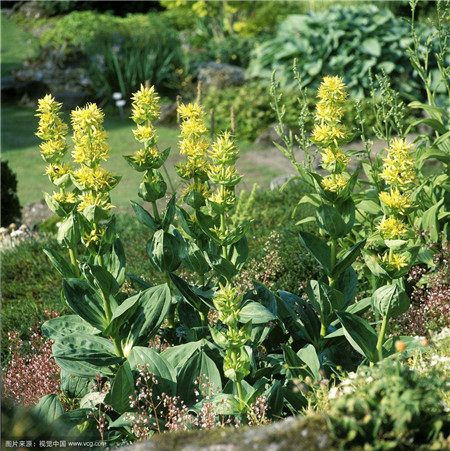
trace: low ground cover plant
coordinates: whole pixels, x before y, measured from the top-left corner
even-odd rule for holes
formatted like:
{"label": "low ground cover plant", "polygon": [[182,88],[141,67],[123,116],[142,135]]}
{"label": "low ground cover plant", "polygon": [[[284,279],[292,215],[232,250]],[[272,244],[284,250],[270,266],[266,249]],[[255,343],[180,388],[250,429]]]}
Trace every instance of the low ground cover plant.
{"label": "low ground cover plant", "polygon": [[[379,114],[385,127],[377,131],[386,141],[385,152],[373,159],[364,130],[364,114],[356,109],[366,148],[348,154],[341,147],[354,139],[354,131],[343,121],[349,90],[340,76],[325,76],[317,92],[312,128],[307,121],[307,103],[299,72],[293,70],[299,85],[299,134],[284,134],[284,111],[277,82],[272,83],[272,106],[281,123],[278,130],[284,144],[278,146],[299,173],[287,186],[300,205],[291,204],[292,215],[307,204],[309,215],[285,226],[286,240],[297,235],[304,255],[299,258],[310,266],[309,280],[298,280],[297,291],[289,292],[269,270],[283,271],[283,261],[277,247],[262,254],[266,267],[252,270],[248,236],[255,220],[268,224],[280,219],[258,212],[258,190],[238,200],[235,192],[242,178],[235,165],[240,153],[233,135],[228,130],[216,135],[208,130],[204,108],[198,102],[178,104],[180,133],[178,145],[182,160],[175,169],[183,184],[173,191],[165,167],[171,148],[160,149],[156,124],[161,112],[159,95],[154,86],[143,85],[133,95],[131,116],[136,149],[123,157],[137,173],[136,188],[142,202],[130,203],[141,225],[139,261],[143,255],[151,272],[142,276],[144,264],[132,275],[127,265],[126,234],[119,230],[110,195],[122,178],[103,167],[110,154],[102,109],[92,103],[71,112],[71,146],[68,142],[69,128],[61,113],[62,106],[49,94],[38,102],[40,150],[55,192],[44,195],[50,209],[61,218],[55,244],[43,250],[62,279],[61,301],[64,312],[42,324],[46,357],[51,340],[52,360],[60,369],[59,389],[42,397],[33,411],[40,421],[97,438],[113,447],[171,430],[264,423],[332,403],[328,420],[331,429],[344,446],[367,441],[380,449],[444,443],[449,425],[447,404],[437,402],[446,389],[444,367],[426,373],[422,362],[434,361],[427,341],[410,335],[392,336],[389,324],[411,307],[407,276],[417,267],[435,266],[430,249],[443,247],[446,242],[448,173],[426,175],[422,170],[424,160],[434,157],[448,167],[448,111],[438,106],[423,58],[412,48],[412,59],[421,72],[428,92],[427,104],[412,104],[434,115],[426,122],[436,133],[409,143],[401,106],[384,76],[379,79],[384,93],[389,93]],[[367,178],[359,181],[359,171],[350,171],[349,162],[357,154]],[[306,154],[301,162],[297,159],[295,141]],[[344,392],[335,402],[328,395],[339,382],[335,392]],[[437,54],[442,77],[448,70]],[[448,357],[448,343],[443,339],[444,359]],[[353,385],[353,395],[345,392],[346,385]],[[12,349],[13,361],[21,358]],[[320,171],[314,161],[320,157]]]}

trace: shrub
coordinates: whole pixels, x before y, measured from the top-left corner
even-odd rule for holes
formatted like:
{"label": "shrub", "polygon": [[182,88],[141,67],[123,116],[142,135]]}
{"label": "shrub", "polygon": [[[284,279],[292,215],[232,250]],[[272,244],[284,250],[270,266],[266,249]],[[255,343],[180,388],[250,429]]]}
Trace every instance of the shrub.
{"label": "shrub", "polygon": [[440,432],[447,437],[450,430],[450,421],[441,397],[448,389],[444,371],[430,367],[426,372],[414,370],[397,360],[386,359],[372,367],[360,367],[357,374],[343,382],[339,389],[344,394],[332,400],[329,415],[329,423],[335,435],[340,439],[354,446],[360,444],[365,446],[369,443],[376,449],[409,449],[436,440]]}
{"label": "shrub", "polygon": [[[368,75],[371,68],[378,72],[382,69],[395,81],[394,88],[410,95],[417,96],[421,93],[420,85],[410,65],[406,49],[412,42],[408,24],[387,10],[380,10],[374,6],[355,8],[336,7],[323,12],[289,16],[279,27],[277,35],[255,49],[249,68],[249,76],[269,81],[273,70],[277,69],[277,77],[285,88],[292,88],[297,84],[289,69],[295,57],[300,61],[299,70],[304,86],[316,87],[323,74],[336,75],[343,75],[345,83],[353,94],[360,96],[364,93],[368,93],[370,87]],[[420,32],[426,32],[430,28],[421,27]]]}
{"label": "shrub", "polygon": [[76,47],[86,54],[91,77],[97,96],[110,96],[114,92],[121,92],[124,97],[128,97],[143,81],[148,80],[163,91],[178,88],[185,76],[185,62],[179,37],[168,21],[157,15],[134,14],[123,18],[105,14],[99,14],[92,11],[75,11],[63,18],[54,28],[44,32],[41,38],[41,44],[66,49]]}
{"label": "shrub", "polygon": [[10,169],[7,161],[3,161],[0,163],[1,167],[1,226],[7,226],[12,222],[21,218],[21,208],[17,193],[17,178],[15,173]]}

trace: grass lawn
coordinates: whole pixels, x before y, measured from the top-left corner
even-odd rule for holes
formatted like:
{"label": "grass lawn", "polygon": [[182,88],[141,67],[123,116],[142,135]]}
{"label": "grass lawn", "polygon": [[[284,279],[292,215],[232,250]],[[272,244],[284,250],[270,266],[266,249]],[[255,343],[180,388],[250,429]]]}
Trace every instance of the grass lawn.
{"label": "grass lawn", "polygon": [[3,14],[1,14],[1,75],[3,76],[8,74],[13,70],[21,67],[22,63],[25,59],[37,56],[39,48],[38,42],[34,37],[21,27],[10,20]]}
{"label": "grass lawn", "polygon": [[[12,170],[17,174],[19,199],[23,205],[43,198],[43,192],[52,192],[54,187],[43,173],[46,166],[39,153],[39,146],[40,140],[35,136],[38,120],[33,109],[25,106],[2,106],[1,117],[1,138],[2,160],[8,160]],[[134,138],[132,131],[134,123],[126,117],[106,115],[105,122],[105,128],[108,133],[108,141],[112,149],[109,160],[105,163],[106,167],[118,175],[122,175],[122,179],[117,188],[112,191],[112,202],[118,207],[129,207],[129,200],[139,200],[137,192],[141,176],[130,167],[122,157],[122,155],[130,154],[139,148],[139,144]],[[261,187],[267,186],[273,178],[281,174],[279,170],[266,166],[256,165],[252,162],[247,162],[239,167],[244,176],[242,187],[248,190],[256,183]],[[159,144],[160,149],[172,147],[172,153],[166,164],[175,188],[181,183],[181,179],[175,174],[174,166],[181,158],[177,149],[179,129],[158,126]],[[242,142],[240,146],[241,151],[245,152],[251,149],[253,145],[248,142]],[[64,119],[69,120],[68,114]]]}

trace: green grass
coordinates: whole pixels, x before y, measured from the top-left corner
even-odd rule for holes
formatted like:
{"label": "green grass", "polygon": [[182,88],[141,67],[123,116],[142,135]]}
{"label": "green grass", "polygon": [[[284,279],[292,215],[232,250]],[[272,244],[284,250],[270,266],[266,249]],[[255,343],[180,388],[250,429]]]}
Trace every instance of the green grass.
{"label": "green grass", "polygon": [[[40,141],[35,135],[38,121],[32,108],[24,106],[2,106],[1,124],[2,134],[1,138],[2,160],[7,160],[18,179],[18,193],[21,204],[23,205],[43,198],[43,192],[52,192],[55,188],[44,174],[46,164],[40,156],[39,147]],[[141,176],[130,167],[122,157],[122,155],[130,154],[139,148],[139,144],[134,138],[132,131],[134,123],[126,117],[121,118],[117,115],[106,114],[105,127],[108,133],[108,141],[112,149],[109,160],[105,163],[105,167],[117,174],[122,176],[122,180],[112,192],[112,201],[115,206],[128,209],[130,200],[139,201],[137,192]],[[181,158],[178,152],[178,129],[158,126],[159,144],[160,149],[171,147],[172,151],[166,164],[175,189],[180,185],[181,179],[176,175],[174,166]],[[272,179],[281,173],[271,167],[248,163],[239,167],[244,176],[241,188],[250,189],[256,183],[263,187],[268,185]],[[242,152],[252,149],[252,143],[244,142],[239,145]],[[65,120],[70,120],[67,113]]]}
{"label": "green grass", "polygon": [[39,48],[39,44],[35,38],[20,26],[10,20],[3,14],[1,14],[1,75],[3,76],[8,74],[13,70],[20,68],[24,60],[28,58],[32,58],[37,56]]}

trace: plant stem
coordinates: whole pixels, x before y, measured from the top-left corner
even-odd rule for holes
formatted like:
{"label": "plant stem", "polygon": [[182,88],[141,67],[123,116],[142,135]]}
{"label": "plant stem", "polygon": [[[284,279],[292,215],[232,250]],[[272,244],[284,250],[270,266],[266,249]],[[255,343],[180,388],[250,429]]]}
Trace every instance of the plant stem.
{"label": "plant stem", "polygon": [[324,323],[321,323],[321,325],[320,336],[322,337],[326,336],[327,332],[327,329]]}
{"label": "plant stem", "polygon": [[156,203],[156,201],[153,201],[152,204],[153,212],[156,220],[159,222],[161,219]]}
{"label": "plant stem", "polygon": [[379,360],[383,360],[383,347],[382,347],[389,317],[388,315],[384,315],[383,319],[377,342],[376,348],[378,352],[378,356]]}
{"label": "plant stem", "polygon": [[240,403],[240,408],[242,411],[244,404],[245,406],[244,400],[244,396],[243,392],[242,385],[241,381],[236,380],[236,385],[238,393],[238,395]]}
{"label": "plant stem", "polygon": [[[333,271],[336,264],[337,250],[337,240],[336,238],[332,238],[331,243],[331,254],[330,265],[331,271]],[[335,285],[336,279],[331,277],[329,277],[329,284],[331,288]]]}
{"label": "plant stem", "polygon": [[68,250],[69,252],[70,260],[75,272],[76,277],[79,278],[80,276],[80,271],[78,267],[77,261],[75,253],[76,251],[73,249],[69,248]]}

